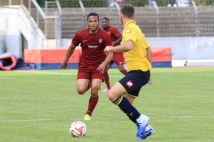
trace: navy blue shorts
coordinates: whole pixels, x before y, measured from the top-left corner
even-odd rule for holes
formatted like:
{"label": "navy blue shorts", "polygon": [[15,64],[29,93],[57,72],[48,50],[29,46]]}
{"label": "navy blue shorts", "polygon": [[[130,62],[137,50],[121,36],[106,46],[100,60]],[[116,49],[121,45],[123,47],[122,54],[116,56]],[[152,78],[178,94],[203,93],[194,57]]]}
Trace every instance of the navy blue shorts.
{"label": "navy blue shorts", "polygon": [[126,74],[119,82],[124,88],[126,91],[126,93],[135,97],[137,97],[140,91],[141,87],[147,84],[150,78],[150,72],[149,70],[145,72],[140,70],[133,70],[135,71],[131,71]]}

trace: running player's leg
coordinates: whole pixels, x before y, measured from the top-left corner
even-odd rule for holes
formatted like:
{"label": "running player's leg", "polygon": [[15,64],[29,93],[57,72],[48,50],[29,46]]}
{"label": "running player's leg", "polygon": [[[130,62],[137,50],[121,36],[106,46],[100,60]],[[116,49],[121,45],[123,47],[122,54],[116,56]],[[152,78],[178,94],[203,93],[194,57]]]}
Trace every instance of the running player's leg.
{"label": "running player's leg", "polygon": [[[91,73],[89,72],[83,72],[83,70],[78,70],[77,79],[77,92],[80,94],[84,94],[90,87],[91,89],[92,84],[91,77]],[[90,110],[94,108],[91,107],[91,104],[94,104],[95,101],[97,104],[98,100],[94,99],[91,97],[89,100],[88,108],[85,114],[84,119],[85,120],[90,120],[90,117],[93,110],[92,111]]]}
{"label": "running player's leg", "polygon": [[[118,82],[109,90],[108,95],[109,98],[115,105],[119,105],[118,106],[129,118],[132,122],[136,123],[136,119],[140,117],[140,114],[135,107],[133,107],[129,100],[125,97],[124,96],[124,95],[128,95],[128,94],[120,82]],[[133,99],[134,101],[134,98]]]}
{"label": "running player's leg", "polygon": [[[130,72],[123,78],[113,86],[110,90],[108,94],[109,99],[115,104],[119,106],[122,111],[128,116],[131,121],[137,124],[138,128],[137,137],[139,137],[143,134],[147,127],[149,118],[145,115],[139,113],[137,109],[131,104],[138,95],[141,88],[143,86],[149,81],[150,74],[148,70],[148,72],[137,71],[133,71],[131,72]],[[133,96],[131,97],[127,97],[128,95]],[[126,97],[123,96],[125,95]]]}
{"label": "running player's leg", "polygon": [[124,68],[124,64],[120,64],[119,63],[118,68],[122,74],[123,73],[125,76],[127,72],[128,71]]}
{"label": "running player's leg", "polygon": [[111,87],[110,84],[109,78],[108,71],[111,66],[113,62],[112,62],[107,65],[106,66],[106,70],[104,74],[106,87],[102,92],[108,92]]}
{"label": "running player's leg", "polygon": [[87,109],[84,119],[86,120],[90,120],[91,118],[91,116],[98,102],[99,98],[98,94],[99,90],[99,89],[101,85],[104,80],[104,75],[99,72],[99,71],[96,70],[92,72],[91,76],[92,80],[91,95],[89,99],[88,109]]}
{"label": "running player's leg", "polygon": [[79,70],[77,75],[77,79],[76,86],[78,94],[83,94],[89,89],[90,85],[90,73],[81,71]]}
{"label": "running player's leg", "polygon": [[123,53],[114,53],[113,60],[117,65],[119,70],[121,70],[119,71],[125,75],[126,75],[127,71],[124,67],[124,58]]}

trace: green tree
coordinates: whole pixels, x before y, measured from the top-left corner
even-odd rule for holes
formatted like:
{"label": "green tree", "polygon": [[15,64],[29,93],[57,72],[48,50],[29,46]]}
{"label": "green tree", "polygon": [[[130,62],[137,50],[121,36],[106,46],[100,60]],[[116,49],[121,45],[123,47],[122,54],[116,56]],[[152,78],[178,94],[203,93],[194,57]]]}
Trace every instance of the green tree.
{"label": "green tree", "polygon": [[37,2],[40,6],[40,7],[44,8],[45,4],[45,0],[36,0]]}
{"label": "green tree", "polygon": [[[214,6],[214,0],[194,0],[197,6]],[[191,3],[192,0],[187,0],[187,3],[191,5],[192,5],[192,1]]]}

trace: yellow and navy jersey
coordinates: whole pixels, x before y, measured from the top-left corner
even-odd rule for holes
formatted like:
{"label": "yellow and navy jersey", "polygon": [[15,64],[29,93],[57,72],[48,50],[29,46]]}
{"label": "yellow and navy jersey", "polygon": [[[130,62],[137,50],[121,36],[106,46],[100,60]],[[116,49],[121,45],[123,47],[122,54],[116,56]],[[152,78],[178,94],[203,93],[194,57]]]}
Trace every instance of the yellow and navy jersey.
{"label": "yellow and navy jersey", "polygon": [[131,41],[134,43],[134,48],[131,50],[127,52],[125,52],[126,61],[127,67],[127,71],[138,70],[146,71],[151,69],[151,64],[147,59],[147,53],[146,49],[150,47],[150,46],[144,35],[141,30],[138,26],[134,20],[131,20],[127,22],[124,28],[123,33],[122,43],[124,43],[130,40]]}

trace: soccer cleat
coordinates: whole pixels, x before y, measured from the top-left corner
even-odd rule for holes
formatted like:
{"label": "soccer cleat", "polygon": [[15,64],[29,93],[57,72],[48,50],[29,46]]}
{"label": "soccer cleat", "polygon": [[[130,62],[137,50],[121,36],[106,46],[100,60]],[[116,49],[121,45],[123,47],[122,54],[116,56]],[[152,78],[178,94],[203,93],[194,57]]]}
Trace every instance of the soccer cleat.
{"label": "soccer cleat", "polygon": [[84,119],[85,120],[91,120],[91,116],[87,114],[85,114]]}
{"label": "soccer cleat", "polygon": [[111,89],[106,88],[101,92],[107,92]]}
{"label": "soccer cleat", "polygon": [[149,118],[146,116],[144,116],[144,120],[143,118],[142,122],[139,123],[139,122],[136,123],[138,128],[138,130],[136,136],[139,137],[145,130],[148,124]]}
{"label": "soccer cleat", "polygon": [[102,89],[102,83],[99,89],[100,92]]}
{"label": "soccer cleat", "polygon": [[149,125],[147,125],[144,132],[139,136],[138,135],[138,140],[143,140],[147,138],[149,136],[153,134],[154,134],[154,129]]}

